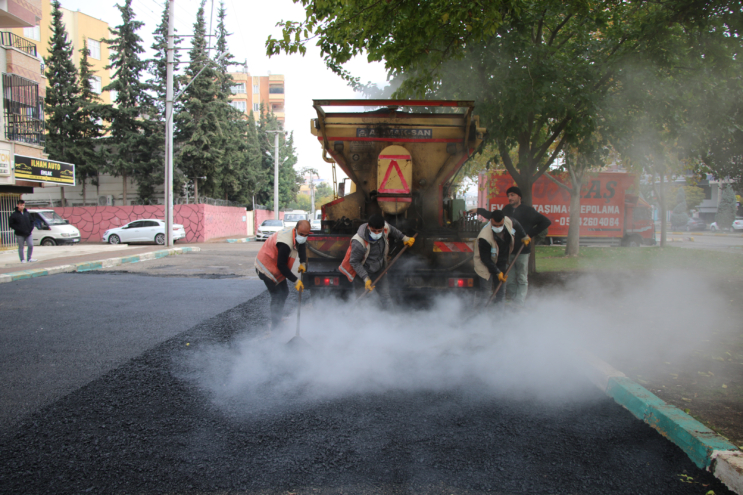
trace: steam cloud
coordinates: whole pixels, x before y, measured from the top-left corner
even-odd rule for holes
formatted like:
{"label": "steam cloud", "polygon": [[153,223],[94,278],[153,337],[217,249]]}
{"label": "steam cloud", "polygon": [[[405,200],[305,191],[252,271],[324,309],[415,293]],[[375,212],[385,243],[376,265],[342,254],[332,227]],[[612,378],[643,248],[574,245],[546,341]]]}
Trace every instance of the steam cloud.
{"label": "steam cloud", "polygon": [[490,311],[466,320],[473,311],[472,299],[440,296],[430,309],[382,311],[372,304],[355,307],[330,298],[303,309],[301,331],[310,347],[300,352],[285,344],[294,334],[295,319],[267,337],[254,332],[227,345],[213,346],[191,355],[188,365],[199,386],[208,394],[216,405],[235,414],[261,414],[348,396],[399,391],[469,391],[480,397],[504,396],[556,400],[581,400],[596,393],[580,370],[580,359],[575,352],[579,347],[591,351],[612,364],[683,359],[713,327],[721,332],[732,330],[732,318],[727,318],[726,300],[689,274],[665,272],[615,280],[610,276],[582,276],[558,290],[540,291],[532,289],[525,311]]}

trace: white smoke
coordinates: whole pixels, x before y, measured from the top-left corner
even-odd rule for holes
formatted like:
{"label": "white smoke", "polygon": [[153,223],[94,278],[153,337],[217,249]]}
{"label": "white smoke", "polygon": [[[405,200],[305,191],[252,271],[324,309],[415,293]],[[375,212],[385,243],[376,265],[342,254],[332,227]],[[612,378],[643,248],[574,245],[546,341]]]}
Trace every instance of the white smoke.
{"label": "white smoke", "polygon": [[686,273],[647,274],[618,281],[610,276],[583,276],[560,289],[532,290],[525,309],[477,313],[472,300],[441,295],[429,309],[384,311],[372,304],[353,305],[333,299],[320,300],[302,310],[301,336],[309,345],[300,349],[286,344],[294,335],[296,320],[292,319],[268,336],[264,331],[254,331],[227,345],[214,346],[195,353],[188,364],[197,380],[216,405],[239,415],[291,408],[316,401],[391,391],[471,391],[480,396],[504,395],[549,400],[579,400],[596,392],[582,374],[577,348],[590,350],[611,364],[682,359],[696,346],[713,324],[720,332],[730,328],[726,306],[713,290]]}

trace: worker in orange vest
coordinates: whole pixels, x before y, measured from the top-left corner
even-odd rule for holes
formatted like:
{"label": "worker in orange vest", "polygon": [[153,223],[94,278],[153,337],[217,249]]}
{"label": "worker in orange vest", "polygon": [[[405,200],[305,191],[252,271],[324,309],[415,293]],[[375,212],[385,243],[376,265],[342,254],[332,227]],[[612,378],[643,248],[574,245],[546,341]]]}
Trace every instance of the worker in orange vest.
{"label": "worker in orange vest", "polygon": [[[401,231],[388,224],[381,215],[375,214],[370,217],[368,222],[360,226],[357,232],[353,237],[343,261],[339,269],[356,287],[357,292],[374,289],[373,282],[385,269],[390,246],[389,239],[401,241],[410,248],[414,243],[415,239],[404,235]],[[383,305],[387,306],[390,302],[389,290],[386,278],[382,278],[379,283],[379,292]]]}
{"label": "worker in orange vest", "polygon": [[311,230],[310,222],[306,220],[300,220],[294,229],[285,229],[275,233],[269,237],[259,251],[255,263],[257,275],[263,280],[271,296],[271,314],[272,328],[276,328],[280,322],[288,292],[287,279],[294,283],[296,291],[304,291],[304,284],[291,271],[298,258],[300,265],[297,272],[302,273],[306,271],[307,256],[306,251],[306,242]]}

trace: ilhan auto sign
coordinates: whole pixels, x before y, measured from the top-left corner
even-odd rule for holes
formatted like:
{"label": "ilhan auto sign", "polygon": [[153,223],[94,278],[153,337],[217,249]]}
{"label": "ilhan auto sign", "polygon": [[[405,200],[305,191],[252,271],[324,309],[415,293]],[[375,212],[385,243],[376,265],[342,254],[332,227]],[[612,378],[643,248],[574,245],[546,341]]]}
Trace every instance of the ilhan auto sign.
{"label": "ilhan auto sign", "polygon": [[50,183],[60,185],[65,185],[76,186],[75,177],[74,164],[66,163],[19,155],[15,155],[15,176],[16,180],[24,180]]}

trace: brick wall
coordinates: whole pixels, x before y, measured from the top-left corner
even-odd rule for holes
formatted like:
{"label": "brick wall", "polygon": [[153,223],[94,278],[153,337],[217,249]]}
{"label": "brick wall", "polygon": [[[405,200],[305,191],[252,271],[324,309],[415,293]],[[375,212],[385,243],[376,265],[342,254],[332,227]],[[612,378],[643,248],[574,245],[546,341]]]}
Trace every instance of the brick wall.
{"label": "brick wall", "polygon": [[[185,242],[204,242],[212,238],[232,236],[244,238],[247,234],[246,212],[244,208],[234,207],[222,207],[200,204],[194,205],[174,205],[174,223],[183,225],[186,232]],[[138,219],[164,219],[164,208],[161,204],[149,206],[108,206],[86,207],[61,207],[53,208],[57,214],[66,219],[81,231],[81,242],[100,242],[105,231],[125,224]]]}

